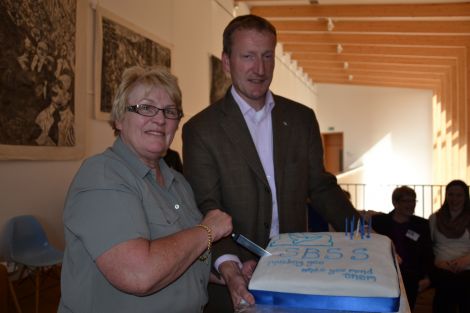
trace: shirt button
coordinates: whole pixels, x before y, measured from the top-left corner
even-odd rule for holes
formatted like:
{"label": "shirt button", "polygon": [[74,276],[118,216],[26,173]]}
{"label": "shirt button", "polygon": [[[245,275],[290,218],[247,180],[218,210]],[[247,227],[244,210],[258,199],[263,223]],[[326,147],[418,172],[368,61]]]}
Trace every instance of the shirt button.
{"label": "shirt button", "polygon": [[174,208],[177,210],[180,208],[179,204],[175,204]]}

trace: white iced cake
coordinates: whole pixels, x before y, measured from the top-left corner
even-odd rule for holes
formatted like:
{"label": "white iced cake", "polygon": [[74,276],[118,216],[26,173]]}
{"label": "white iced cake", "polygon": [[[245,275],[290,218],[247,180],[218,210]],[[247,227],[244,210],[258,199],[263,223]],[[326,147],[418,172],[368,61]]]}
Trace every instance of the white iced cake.
{"label": "white iced cake", "polygon": [[365,236],[350,236],[344,233],[296,233],[282,234],[272,239],[267,248],[271,255],[263,256],[260,260],[248,287],[255,297],[257,303],[280,306],[318,309],[323,310],[340,311],[381,312],[395,312],[399,310],[400,293],[397,269],[390,239],[382,235],[372,234]]}

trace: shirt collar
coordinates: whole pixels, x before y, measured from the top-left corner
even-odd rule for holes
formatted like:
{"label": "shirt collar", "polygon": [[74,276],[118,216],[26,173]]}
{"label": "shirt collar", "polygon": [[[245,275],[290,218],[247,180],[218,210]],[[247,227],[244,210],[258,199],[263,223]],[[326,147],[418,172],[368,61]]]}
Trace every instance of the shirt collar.
{"label": "shirt collar", "polygon": [[[256,112],[238,93],[234,87],[233,84],[231,88],[231,93],[234,98],[235,101],[238,105],[243,115],[245,116],[250,112]],[[270,90],[268,90],[266,94],[265,104],[262,109],[269,112],[273,109],[274,105],[274,101],[273,96]]]}
{"label": "shirt collar", "polygon": [[[114,152],[127,162],[130,167],[142,178],[149,174],[156,176],[150,168],[140,160],[136,153],[129,148],[122,140],[120,136],[118,136],[113,145]],[[162,174],[164,178],[165,184],[168,188],[171,185],[175,178],[172,172],[168,166],[161,157],[159,161],[159,166]]]}

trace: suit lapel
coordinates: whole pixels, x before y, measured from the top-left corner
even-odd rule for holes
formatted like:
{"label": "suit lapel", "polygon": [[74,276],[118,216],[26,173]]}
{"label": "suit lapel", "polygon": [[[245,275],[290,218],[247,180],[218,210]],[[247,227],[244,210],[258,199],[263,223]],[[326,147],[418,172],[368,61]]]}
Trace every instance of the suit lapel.
{"label": "suit lapel", "polygon": [[275,171],[276,183],[277,189],[280,193],[281,189],[281,185],[280,185],[283,180],[282,174],[282,170],[285,166],[285,162],[286,156],[288,149],[289,135],[290,131],[290,126],[291,122],[287,113],[285,104],[280,98],[273,95],[275,103],[275,105],[272,111],[273,144],[273,159]]}
{"label": "suit lapel", "polygon": [[269,186],[258,154],[243,116],[237,104],[232,96],[229,87],[229,89],[222,103],[222,108],[223,116],[220,122],[221,127],[225,132],[230,142],[237,147],[247,164],[266,185]]}

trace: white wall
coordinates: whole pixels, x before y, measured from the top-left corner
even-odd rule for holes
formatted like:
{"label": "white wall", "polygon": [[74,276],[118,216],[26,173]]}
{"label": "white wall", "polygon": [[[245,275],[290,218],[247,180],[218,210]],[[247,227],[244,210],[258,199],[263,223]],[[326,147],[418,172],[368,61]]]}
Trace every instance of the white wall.
{"label": "white wall", "polygon": [[[85,157],[101,152],[113,142],[114,138],[111,129],[105,121],[93,119],[93,100],[94,96],[93,71],[94,10],[91,8],[97,4],[169,44],[172,49],[172,71],[178,77],[183,94],[183,106],[186,115],[182,123],[208,105],[210,88],[210,67],[209,58],[212,54],[220,57],[222,46],[222,33],[225,26],[232,18],[233,0],[133,0],[95,0],[89,2],[86,26],[77,31],[86,33],[86,46],[79,49],[86,49],[86,90],[77,90],[86,94],[86,102],[81,104],[86,107],[86,146]],[[23,214],[31,214],[36,216],[44,226],[51,242],[59,248],[63,248],[63,236],[62,209],[68,187],[74,175],[83,160],[69,161],[0,161],[0,229],[11,216]],[[281,56],[278,57],[273,88],[274,92],[303,102],[313,108],[317,97],[303,81],[294,67],[279,61]],[[174,139],[173,147],[181,152],[181,136],[179,130]],[[247,13],[241,8],[239,12]]]}
{"label": "white wall", "polygon": [[[317,114],[322,132],[335,131],[344,133],[344,161],[345,171],[352,171],[338,177],[340,183],[391,184],[432,184],[432,92],[427,90],[336,85],[326,84],[319,84],[317,88],[318,92]],[[383,204],[382,195],[372,195],[366,195],[369,200],[369,209],[376,209],[382,206],[371,200],[375,198]]]}

